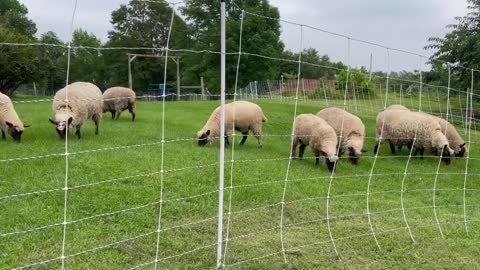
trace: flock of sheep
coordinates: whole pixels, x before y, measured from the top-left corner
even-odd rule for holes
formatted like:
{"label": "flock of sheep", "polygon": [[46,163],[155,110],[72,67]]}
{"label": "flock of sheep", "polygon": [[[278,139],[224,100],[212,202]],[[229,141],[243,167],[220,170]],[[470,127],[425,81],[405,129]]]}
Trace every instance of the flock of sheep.
{"label": "flock of sheep", "polygon": [[[410,150],[415,149],[414,156],[419,152],[422,157],[425,150],[434,152],[448,165],[452,156],[463,157],[466,151],[466,144],[453,125],[446,120],[423,112],[413,112],[400,105],[392,105],[376,115],[376,141],[373,153],[377,154],[379,145],[388,140],[392,154],[395,154],[395,146],[399,149],[406,145]],[[347,152],[352,164],[357,164],[362,153],[365,136],[365,126],[360,118],[342,109],[331,107],[322,110],[316,114],[299,114],[294,121],[291,155],[292,160],[296,158],[296,150],[299,145],[298,158],[303,159],[306,147],[310,146],[313,151],[318,165],[320,156],[324,156],[328,170],[333,171],[338,158]],[[52,108],[55,115],[55,120],[49,119],[55,126],[60,138],[65,139],[72,129],[76,129],[76,137],[81,138],[80,128],[86,120],[91,119],[95,122],[97,135],[103,113],[110,112],[113,119],[118,119],[122,111],[127,110],[132,114],[132,121],[135,120],[136,111],[135,107],[136,97],[135,92],[129,88],[115,87],[107,89],[103,94],[98,87],[93,84],[85,82],[75,82],[58,91],[54,96]],[[237,101],[225,105],[225,143],[229,145],[229,138],[236,130],[241,132],[243,136],[240,145],[244,144],[251,130],[258,142],[258,146],[262,148],[262,126],[267,120],[261,108],[255,103],[244,101]],[[20,142],[22,133],[26,127],[19,118],[9,97],[0,93],[0,128],[4,140],[7,133],[15,140]],[[197,133],[198,143],[201,146],[211,143],[220,136],[220,106],[213,111],[204,127]]]}
{"label": "flock of sheep", "polygon": [[[388,140],[392,154],[395,154],[396,145],[399,150],[405,145],[411,150],[415,149],[414,156],[419,152],[422,157],[425,150],[435,153],[448,165],[452,156],[463,157],[467,148],[464,141],[453,125],[446,120],[423,112],[413,112],[401,105],[392,105],[376,115],[376,141],[373,153],[377,154],[379,145]],[[300,114],[294,119],[291,159],[296,159],[296,151],[299,144],[299,151],[298,158],[302,160],[307,146],[311,147],[318,165],[320,156],[324,156],[328,170],[334,172],[337,159],[347,152],[351,163],[356,165],[363,152],[363,147],[365,136],[365,126],[360,118],[342,109],[331,107],[322,110],[316,114]],[[236,130],[241,132],[243,136],[240,145],[244,144],[250,130],[258,141],[258,146],[262,148],[262,126],[267,120],[261,108],[256,104],[245,101],[237,101],[225,105],[225,143],[230,144],[228,139]],[[214,110],[203,128],[197,133],[198,145],[202,146],[212,142],[220,136],[220,106]]]}
{"label": "flock of sheep", "polygon": [[[132,114],[132,121],[135,121],[136,110],[135,106],[136,98],[135,92],[129,88],[119,87],[113,87],[106,90],[103,94],[98,87],[91,83],[85,82],[77,82],[71,84],[60,90],[54,96],[52,108],[55,115],[55,120],[49,119],[51,123],[55,125],[57,132],[62,139],[66,138],[67,134],[75,128],[77,137],[81,138],[80,128],[86,120],[91,119],[95,122],[96,128],[95,134],[98,134],[99,126],[104,112],[111,112],[113,119],[118,119],[122,111],[127,110]],[[16,141],[21,142],[21,136],[25,128],[29,126],[23,124],[15,110],[12,102],[10,98],[0,92],[0,127],[2,134],[2,139],[6,139],[6,134],[8,134]]]}

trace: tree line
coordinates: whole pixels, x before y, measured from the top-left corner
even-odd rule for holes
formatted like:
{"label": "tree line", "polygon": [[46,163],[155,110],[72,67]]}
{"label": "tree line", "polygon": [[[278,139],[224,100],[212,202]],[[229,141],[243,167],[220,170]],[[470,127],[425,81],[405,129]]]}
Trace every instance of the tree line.
{"label": "tree line", "polygon": [[[112,30],[108,32],[108,39],[104,42],[85,29],[76,29],[71,38],[70,68],[69,81],[93,81],[102,89],[117,85],[128,86],[127,53],[147,54],[165,56],[172,11],[170,5],[164,0],[152,2],[132,0],[127,5],[121,5],[111,13]],[[28,9],[17,0],[1,0],[0,5],[0,42],[25,44],[30,43],[51,44],[51,46],[0,46],[0,91],[11,96],[19,86],[35,82],[37,87],[51,92],[62,88],[66,82],[68,42],[60,39],[57,34],[51,31],[37,35],[36,25],[28,16]],[[280,38],[281,31],[279,11],[266,0],[237,0],[235,5],[227,2],[227,52],[236,53],[239,49],[241,11],[238,7],[263,16],[246,16],[243,22],[242,51],[253,54],[242,54],[239,69],[239,87],[254,81],[281,78],[297,78],[298,63],[274,59],[298,60],[298,54],[285,49],[285,45]],[[213,93],[219,93],[220,55],[214,52],[220,52],[220,13],[218,1],[189,0],[174,16],[169,44],[169,55],[180,57],[180,73],[182,85],[199,85],[200,77],[204,78],[205,86]],[[443,38],[431,38],[428,47],[438,50],[432,57],[432,70],[426,73],[425,79],[439,84],[444,83],[445,68],[433,60],[465,63],[476,68],[480,54],[470,50],[480,36],[478,30],[480,0],[469,0],[472,12],[461,18],[457,18],[458,24],[450,27],[454,30]],[[333,61],[313,48],[302,50],[302,61],[309,63],[301,66],[301,78],[314,79],[335,79],[346,66],[341,62]],[[132,64],[133,88],[138,92],[146,91],[150,84],[163,82],[164,59],[155,58],[139,58]],[[227,89],[232,89],[235,82],[238,54],[229,54],[226,65]],[[175,62],[168,62],[167,81],[176,81]],[[466,84],[470,81],[464,74],[456,73],[457,78]],[[416,76],[414,72],[404,72],[399,75],[408,78]],[[113,47],[139,48],[124,50],[101,50]],[[186,49],[205,52],[199,54],[181,50]],[[359,68],[357,72],[367,74],[366,68]],[[385,76],[383,72],[377,72],[378,77]],[[267,60],[256,55],[270,56]]]}

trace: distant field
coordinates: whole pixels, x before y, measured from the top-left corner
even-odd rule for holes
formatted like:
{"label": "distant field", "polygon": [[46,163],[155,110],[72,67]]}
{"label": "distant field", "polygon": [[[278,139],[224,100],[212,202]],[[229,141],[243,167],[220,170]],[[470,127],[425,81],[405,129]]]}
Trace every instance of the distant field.
{"label": "distant field", "polygon": [[[307,148],[305,160],[291,162],[286,193],[284,240],[288,264],[293,269],[350,268],[354,269],[429,268],[480,268],[480,165],[479,132],[472,129],[465,199],[468,235],[464,223],[464,189],[466,158],[454,159],[449,166],[441,165],[437,176],[438,157],[411,158],[407,171],[408,149],[391,156],[387,145],[382,145],[371,177],[376,113],[383,108],[382,97],[357,101],[357,113],[365,123],[367,132],[365,147],[367,151],[357,167],[342,159],[338,164],[330,194],[330,228],[341,260],[336,258],[326,221],[326,199],[330,176],[324,165],[315,166],[312,152]],[[94,124],[90,120],[83,128],[81,141],[71,136],[68,142],[68,174],[67,227],[65,249],[67,269],[127,269],[146,263],[141,269],[151,269],[155,257],[160,194],[162,151],[162,102],[138,102],[136,121],[132,123],[128,112],[124,112],[119,121],[114,121],[105,113],[98,136],[94,135]],[[59,267],[63,233],[65,162],[65,143],[60,140],[48,118],[53,116],[50,101],[15,104],[25,123],[33,125],[24,134],[22,144],[15,144],[11,138],[0,142],[0,269],[9,269],[49,261],[33,269],[54,269]],[[215,268],[218,195],[218,143],[205,147],[197,147],[194,137],[220,101],[200,101],[196,102],[167,102],[165,109],[165,135],[162,214],[160,239],[159,264],[160,269]],[[232,191],[231,222],[225,264],[233,268],[250,269],[284,269],[280,238],[280,211],[290,148],[290,131],[295,109],[293,101],[258,100],[269,120],[264,126],[264,148],[259,150],[253,136],[241,147],[235,142],[234,163],[230,162],[231,146],[226,152],[225,187],[225,229],[227,224],[229,195]],[[297,113],[315,113],[327,104],[322,100],[305,102],[299,102]],[[412,242],[405,223],[401,205],[401,183],[405,176],[404,204],[405,215],[416,243]],[[446,107],[432,99],[422,105],[425,111],[441,112]],[[379,250],[370,231],[367,213],[367,187],[370,179],[369,203],[371,222],[379,244]],[[418,107],[417,100],[404,100],[408,107]],[[433,203],[434,194],[439,224],[435,223]],[[233,164],[233,188],[229,189],[231,164]],[[355,102],[347,101],[347,108],[355,113]],[[343,106],[343,101],[330,100],[329,105]],[[396,103],[398,97],[392,94],[388,104]],[[458,126],[459,130],[467,140],[464,127]],[[433,189],[435,178],[438,184],[435,194]],[[455,112],[461,104],[452,103]],[[462,123],[462,117],[457,117],[455,123]]]}

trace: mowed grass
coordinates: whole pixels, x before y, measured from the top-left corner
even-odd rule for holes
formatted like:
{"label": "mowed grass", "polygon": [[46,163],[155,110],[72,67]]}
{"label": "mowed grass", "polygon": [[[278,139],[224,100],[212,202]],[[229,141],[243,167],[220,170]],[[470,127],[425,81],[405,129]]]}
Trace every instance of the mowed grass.
{"label": "mowed grass", "polygon": [[[114,121],[105,113],[98,136],[94,135],[94,124],[90,120],[82,129],[83,138],[78,140],[72,135],[68,141],[68,160],[65,156],[65,145],[47,119],[52,116],[50,101],[16,104],[16,108],[25,123],[33,125],[24,134],[22,144],[14,143],[11,138],[0,142],[0,270],[32,265],[32,269],[52,269],[60,267],[62,253],[66,167],[68,161],[67,221],[65,243],[65,268],[70,269],[124,269],[140,266],[139,269],[151,269],[156,255],[161,185],[163,181],[160,237],[158,249],[158,266],[162,269],[215,269],[217,232],[219,141],[207,147],[197,147],[194,137],[220,101],[186,102],[166,102],[165,107],[165,144],[162,154],[162,102],[138,102],[136,122],[132,122],[128,112],[123,113],[119,121]],[[291,126],[295,109],[294,103],[275,100],[257,100],[268,118],[264,128],[264,147],[258,150],[255,138],[250,137],[244,146],[238,146],[239,136],[235,140],[234,162],[231,162],[232,146],[226,150],[225,182],[224,235],[226,250],[224,264],[228,267],[246,269],[282,269],[286,267],[298,269],[347,268],[480,268],[480,238],[480,167],[479,133],[472,129],[467,177],[466,158],[454,159],[449,167],[441,164],[437,175],[438,157],[408,158],[408,149],[391,156],[387,145],[380,146],[380,155],[375,161],[372,151],[374,143],[375,115],[384,106],[381,99],[357,101],[357,111],[367,128],[366,151],[358,166],[353,166],[345,159],[340,160],[333,179],[324,164],[315,167],[312,151],[307,150],[305,160],[291,161],[286,186],[283,237],[287,265],[284,260],[280,235],[281,205],[289,159]],[[327,104],[320,100],[299,103],[297,113],[315,113]],[[332,241],[327,226],[327,193],[331,179],[329,210]],[[355,103],[348,101],[347,106],[350,111],[355,111]],[[343,106],[343,102],[331,100],[329,105]],[[404,181],[403,212],[401,202],[402,179]],[[415,242],[411,239],[405,220],[408,224]],[[458,128],[467,140],[465,129]],[[436,224],[434,208],[440,221]]]}

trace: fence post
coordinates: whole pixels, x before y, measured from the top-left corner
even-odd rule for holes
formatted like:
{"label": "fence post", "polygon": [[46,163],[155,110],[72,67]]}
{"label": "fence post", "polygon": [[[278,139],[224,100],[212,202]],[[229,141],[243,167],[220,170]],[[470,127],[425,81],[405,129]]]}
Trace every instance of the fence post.
{"label": "fence post", "polygon": [[205,100],[205,91],[204,84],[203,75],[200,79],[201,90],[202,100]]}

